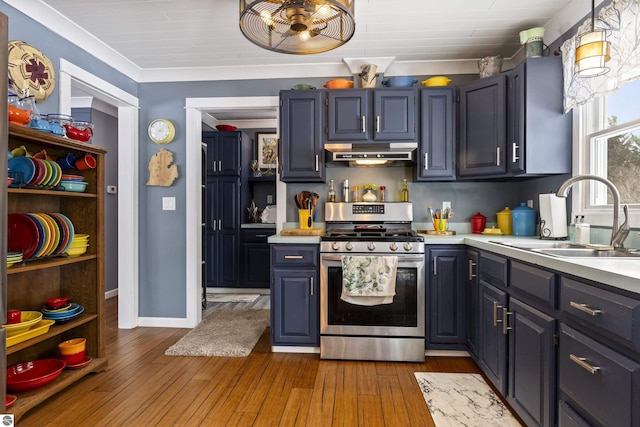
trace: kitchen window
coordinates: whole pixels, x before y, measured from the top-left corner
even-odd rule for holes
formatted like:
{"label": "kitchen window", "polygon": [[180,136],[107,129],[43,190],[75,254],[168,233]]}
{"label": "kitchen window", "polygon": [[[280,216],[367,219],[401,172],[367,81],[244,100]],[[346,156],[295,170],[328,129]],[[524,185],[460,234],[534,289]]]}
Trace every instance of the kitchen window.
{"label": "kitchen window", "polygon": [[[598,98],[574,110],[574,151],[574,174],[593,174],[609,179],[619,190],[621,197],[621,205],[628,204],[630,209],[630,225],[635,228],[640,227],[640,137],[640,111],[637,107],[637,103],[640,98],[640,80],[625,85],[617,92]],[[605,185],[594,181],[582,181],[579,186],[574,186],[572,200],[572,215],[584,214],[586,221],[593,225],[610,227],[612,223],[612,197]]]}

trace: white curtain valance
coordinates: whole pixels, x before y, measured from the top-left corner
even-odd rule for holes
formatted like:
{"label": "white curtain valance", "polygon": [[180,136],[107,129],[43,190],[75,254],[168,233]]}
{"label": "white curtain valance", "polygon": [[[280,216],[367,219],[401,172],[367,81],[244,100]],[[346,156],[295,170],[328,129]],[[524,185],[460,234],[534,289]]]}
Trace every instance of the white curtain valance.
{"label": "white curtain valance", "polygon": [[575,72],[575,54],[578,37],[582,33],[591,31],[591,21],[590,17],[580,26],[575,36],[565,41],[561,47],[563,62],[564,88],[564,112],[568,111],[595,98],[618,90],[623,84],[640,78],[640,0],[612,0],[608,6],[602,8],[595,20],[595,30],[603,29],[608,31],[608,40],[611,44],[611,59],[606,63],[610,70],[607,74],[594,77],[579,77]]}

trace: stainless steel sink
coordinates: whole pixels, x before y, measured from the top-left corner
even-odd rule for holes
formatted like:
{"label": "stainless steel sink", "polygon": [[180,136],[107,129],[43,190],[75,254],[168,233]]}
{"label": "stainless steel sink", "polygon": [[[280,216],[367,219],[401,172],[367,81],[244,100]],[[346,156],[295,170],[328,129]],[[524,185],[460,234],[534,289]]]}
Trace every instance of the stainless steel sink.
{"label": "stainless steel sink", "polygon": [[490,243],[494,243],[519,249],[530,250],[536,249],[559,248],[580,248],[584,246],[582,246],[573,244],[569,242],[559,241],[545,241],[529,242],[507,241],[493,241]]}
{"label": "stainless steel sink", "polygon": [[556,257],[575,258],[618,258],[629,259],[640,258],[640,251],[632,249],[623,249],[621,248],[605,250],[599,250],[588,248],[583,248],[575,247],[577,248],[566,247],[564,248],[543,248],[531,249],[532,251]]}

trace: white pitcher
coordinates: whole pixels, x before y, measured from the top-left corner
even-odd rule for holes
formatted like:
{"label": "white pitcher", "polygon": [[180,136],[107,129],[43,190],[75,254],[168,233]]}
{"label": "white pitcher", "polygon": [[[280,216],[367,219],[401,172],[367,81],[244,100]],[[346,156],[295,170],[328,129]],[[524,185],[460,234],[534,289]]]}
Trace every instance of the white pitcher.
{"label": "white pitcher", "polygon": [[373,64],[365,64],[360,67],[361,71],[359,75],[361,79],[361,88],[370,88],[376,86],[376,81],[378,74],[376,74],[377,69],[377,65]]}

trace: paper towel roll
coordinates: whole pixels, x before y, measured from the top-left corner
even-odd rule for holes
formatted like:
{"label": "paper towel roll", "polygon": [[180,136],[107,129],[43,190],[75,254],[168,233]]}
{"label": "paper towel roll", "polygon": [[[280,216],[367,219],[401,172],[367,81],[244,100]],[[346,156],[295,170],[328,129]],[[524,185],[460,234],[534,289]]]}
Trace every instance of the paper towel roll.
{"label": "paper towel roll", "polygon": [[566,198],[559,197],[552,193],[547,194],[539,194],[540,214],[541,223],[540,230],[541,237],[552,238],[558,238],[567,237],[566,206]]}

